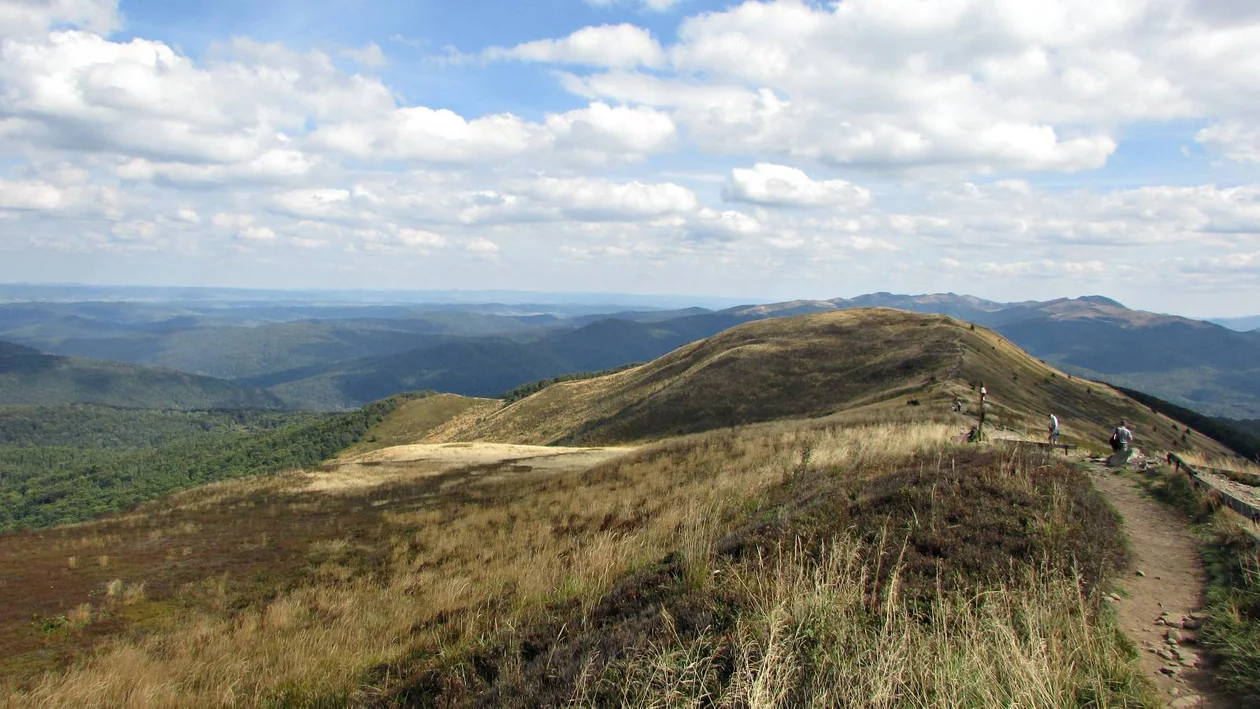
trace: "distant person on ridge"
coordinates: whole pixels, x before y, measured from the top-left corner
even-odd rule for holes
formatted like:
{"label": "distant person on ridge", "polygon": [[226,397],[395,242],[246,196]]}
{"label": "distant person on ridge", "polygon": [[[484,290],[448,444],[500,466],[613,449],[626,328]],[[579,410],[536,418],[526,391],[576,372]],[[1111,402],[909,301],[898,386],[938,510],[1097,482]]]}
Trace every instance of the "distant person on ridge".
{"label": "distant person on ridge", "polygon": [[1117,426],[1114,430],[1110,441],[1113,451],[1120,452],[1128,450],[1133,440],[1133,433],[1127,426],[1127,422],[1122,418]]}
{"label": "distant person on ridge", "polygon": [[1059,421],[1056,415],[1050,413],[1048,427],[1049,437],[1049,443],[1056,444],[1061,434]]}

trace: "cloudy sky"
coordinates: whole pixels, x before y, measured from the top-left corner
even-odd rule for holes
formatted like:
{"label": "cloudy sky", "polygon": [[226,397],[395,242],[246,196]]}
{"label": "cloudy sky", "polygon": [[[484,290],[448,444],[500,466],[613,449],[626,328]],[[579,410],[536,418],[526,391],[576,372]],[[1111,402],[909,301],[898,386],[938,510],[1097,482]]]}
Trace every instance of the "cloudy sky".
{"label": "cloudy sky", "polygon": [[884,0],[729,2],[706,0],[254,0],[0,0],[0,281],[320,288],[510,289],[723,295],[755,300],[847,296],[873,291],[962,292],[1006,301],[1101,293],[1141,308],[1204,316],[1260,313],[1260,3],[1229,0]]}

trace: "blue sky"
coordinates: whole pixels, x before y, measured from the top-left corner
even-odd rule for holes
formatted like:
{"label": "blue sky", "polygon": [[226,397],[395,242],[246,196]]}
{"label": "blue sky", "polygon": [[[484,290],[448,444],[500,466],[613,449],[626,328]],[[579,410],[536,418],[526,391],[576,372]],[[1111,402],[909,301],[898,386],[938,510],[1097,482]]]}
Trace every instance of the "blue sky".
{"label": "blue sky", "polygon": [[696,0],[578,0],[433,2],[0,0],[0,281],[309,288],[515,289],[721,295],[749,301],[854,295],[869,291],[962,292],[1006,301],[1102,293],[1135,307],[1207,317],[1260,313],[1260,93],[1260,7],[1223,0],[886,0],[727,2]]}

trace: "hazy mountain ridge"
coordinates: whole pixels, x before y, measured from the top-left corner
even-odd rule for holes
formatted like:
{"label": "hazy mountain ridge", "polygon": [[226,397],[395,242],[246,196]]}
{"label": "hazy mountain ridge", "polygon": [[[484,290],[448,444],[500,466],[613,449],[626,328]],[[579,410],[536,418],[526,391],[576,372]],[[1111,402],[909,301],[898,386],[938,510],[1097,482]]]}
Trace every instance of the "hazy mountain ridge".
{"label": "hazy mountain ridge", "polygon": [[1210,319],[1211,322],[1238,331],[1260,331],[1260,314],[1253,316],[1232,318],[1216,318]]}
{"label": "hazy mountain ridge", "polygon": [[241,386],[230,381],[189,374],[177,370],[142,367],[134,365],[43,354],[30,348],[0,342],[0,405],[47,405],[86,403],[125,407],[160,409],[208,409],[212,408],[261,409],[281,408],[285,403],[270,393]]}
{"label": "hazy mountain ridge", "polygon": [[882,307],[946,315],[996,329],[1035,355],[1078,375],[1112,381],[1212,415],[1245,418],[1260,418],[1260,332],[1238,332],[1204,321],[1132,310],[1104,296],[1004,303],[953,293],[907,295],[882,292],[854,297],[742,305],[715,312],[698,307],[668,310],[586,306],[578,304],[391,303],[188,300],[180,302],[35,302],[0,304],[0,337],[63,354],[160,366],[228,379],[247,387],[268,388],[292,405],[313,408],[350,408],[408,389],[423,388],[492,397],[529,381],[651,360],[679,346],[752,320],[866,307]]}
{"label": "hazy mountain ridge", "polygon": [[655,323],[605,318],[576,329],[560,329],[532,340],[516,340],[498,337],[460,339],[387,356],[334,364],[321,373],[303,372],[303,377],[271,386],[271,390],[283,399],[302,405],[343,408],[356,406],[403,390],[430,389],[474,396],[496,396],[524,383],[574,372],[594,371],[652,359],[702,337],[706,337],[744,321],[733,316],[709,313]]}

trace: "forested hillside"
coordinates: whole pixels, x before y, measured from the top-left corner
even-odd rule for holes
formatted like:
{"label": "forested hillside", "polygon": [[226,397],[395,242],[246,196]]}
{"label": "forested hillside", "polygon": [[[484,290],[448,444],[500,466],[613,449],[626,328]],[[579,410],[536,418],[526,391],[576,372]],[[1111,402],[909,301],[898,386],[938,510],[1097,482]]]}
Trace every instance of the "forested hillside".
{"label": "forested hillside", "polygon": [[366,431],[402,402],[423,394],[396,396],[345,414],[313,416],[305,413],[289,419],[277,415],[223,412],[177,415],[146,434],[123,429],[154,422],[165,414],[87,409],[58,421],[58,409],[33,413],[9,411],[0,416],[0,439],[8,443],[0,448],[0,531],[29,527],[42,527],[86,520],[177,490],[210,482],[314,465],[358,441]]}
{"label": "forested hillside", "polygon": [[[273,393],[294,405],[310,408],[342,408],[354,406],[405,390],[431,389],[474,396],[496,396],[525,383],[572,373],[609,369],[638,361],[651,360],[695,340],[710,336],[746,320],[737,315],[714,313],[659,322],[642,322],[606,318],[574,330],[559,330],[531,339],[511,339],[500,337],[466,338],[383,357],[340,363],[318,373],[300,372],[289,382],[266,381]],[[251,379],[251,384],[260,385],[265,382]]]}
{"label": "forested hillside", "polygon": [[285,404],[272,394],[223,380],[166,369],[150,368],[120,363],[47,355],[32,349],[7,343],[0,343],[0,405],[53,405],[73,403],[88,403],[112,406],[161,409],[258,408],[281,408]]}
{"label": "forested hillside", "polygon": [[173,441],[240,433],[274,430],[322,418],[325,414],[290,411],[238,409],[204,410],[170,410],[132,409],[86,404],[72,404],[53,406],[0,406],[0,447],[31,447],[62,446],[101,449],[155,448]]}

